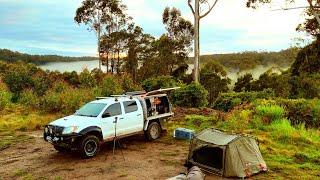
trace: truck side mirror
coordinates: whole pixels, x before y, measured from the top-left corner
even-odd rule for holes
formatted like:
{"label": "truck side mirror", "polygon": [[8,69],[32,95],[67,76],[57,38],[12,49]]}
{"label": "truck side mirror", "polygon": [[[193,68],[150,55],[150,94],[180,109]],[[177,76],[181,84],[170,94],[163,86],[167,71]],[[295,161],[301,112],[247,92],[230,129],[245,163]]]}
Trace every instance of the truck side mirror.
{"label": "truck side mirror", "polygon": [[111,114],[109,112],[105,112],[102,114],[102,118],[112,117],[111,116]]}

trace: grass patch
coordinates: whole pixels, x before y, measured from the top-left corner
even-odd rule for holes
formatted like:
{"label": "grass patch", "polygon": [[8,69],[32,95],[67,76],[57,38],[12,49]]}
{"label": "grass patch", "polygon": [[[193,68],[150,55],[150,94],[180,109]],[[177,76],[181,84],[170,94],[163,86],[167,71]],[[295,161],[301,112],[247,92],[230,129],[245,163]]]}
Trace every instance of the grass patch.
{"label": "grass patch", "polygon": [[267,124],[276,120],[282,119],[284,116],[285,110],[281,107],[277,105],[260,105],[256,107],[256,113],[257,115],[262,117],[263,122]]}
{"label": "grass patch", "polygon": [[193,129],[197,131],[203,130],[203,129],[207,128],[212,127],[216,124],[218,120],[216,116],[214,114],[210,116],[193,115],[189,115],[185,117],[185,121],[187,128]]}
{"label": "grass patch", "polygon": [[11,132],[0,132],[0,151],[1,151],[8,148],[12,145],[20,142],[24,142],[29,140],[33,138],[32,137],[25,135],[18,135],[17,133]]}
{"label": "grass patch", "polygon": [[[263,107],[261,106],[258,114],[255,109],[235,110],[230,112],[222,119],[203,116],[193,115],[186,116],[184,120],[184,124],[179,124],[179,126],[197,130],[214,127],[223,130],[244,133],[249,133],[258,138],[260,149],[270,171],[268,173],[257,176],[257,178],[266,179],[319,179],[320,165],[320,133],[319,129],[306,129],[305,124],[292,125],[290,121],[284,117],[284,110],[279,106],[270,106],[268,105]],[[264,119],[266,117],[270,118],[270,123]]]}
{"label": "grass patch", "polygon": [[13,174],[14,177],[23,177],[28,175],[29,174],[27,170],[23,169],[17,169]]}
{"label": "grass patch", "polygon": [[0,132],[7,131],[27,131],[38,130],[42,129],[44,125],[45,125],[51,121],[56,119],[62,115],[56,114],[45,114],[38,112],[33,112],[25,111],[21,109],[18,107],[14,107],[12,108],[17,108],[16,111],[12,112],[11,111],[3,112],[0,115]]}

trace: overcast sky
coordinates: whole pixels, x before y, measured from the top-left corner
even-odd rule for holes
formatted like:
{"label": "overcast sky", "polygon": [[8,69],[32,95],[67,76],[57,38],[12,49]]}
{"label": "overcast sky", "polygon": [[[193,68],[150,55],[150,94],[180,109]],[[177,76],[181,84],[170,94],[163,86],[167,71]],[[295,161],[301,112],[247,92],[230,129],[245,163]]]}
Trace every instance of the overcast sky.
{"label": "overcast sky", "polygon": [[[32,54],[55,54],[71,56],[82,56],[86,55],[93,56],[96,54],[96,38],[94,32],[89,32],[85,26],[80,26],[75,23],[73,19],[76,10],[81,4],[82,0],[0,0],[0,48],[5,48]],[[294,31],[297,25],[304,20],[302,13],[303,9],[287,11],[271,11],[287,6],[282,2],[285,0],[277,0],[270,6],[265,6],[255,10],[249,9],[245,7],[246,0],[220,0],[211,14],[201,20],[201,54],[226,53],[230,52],[253,51],[276,51],[287,48],[293,44],[293,39],[302,35]],[[162,15],[163,9],[167,6],[174,6],[180,9],[184,17],[192,21],[192,14],[187,4],[187,0],[122,0],[128,7],[128,14],[134,18],[134,22],[143,28],[145,32],[157,37],[161,36],[165,31],[162,21]],[[305,5],[305,0],[299,0],[296,6]]]}

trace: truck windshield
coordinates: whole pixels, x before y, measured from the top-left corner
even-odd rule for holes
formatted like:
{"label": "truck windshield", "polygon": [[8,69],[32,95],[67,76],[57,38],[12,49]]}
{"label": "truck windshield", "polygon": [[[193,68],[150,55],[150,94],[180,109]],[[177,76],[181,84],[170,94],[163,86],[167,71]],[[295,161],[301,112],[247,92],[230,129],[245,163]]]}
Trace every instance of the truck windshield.
{"label": "truck windshield", "polygon": [[79,116],[96,117],[97,117],[104,108],[106,105],[107,104],[97,103],[87,103],[87,104],[83,106],[78,110],[76,111],[75,115]]}

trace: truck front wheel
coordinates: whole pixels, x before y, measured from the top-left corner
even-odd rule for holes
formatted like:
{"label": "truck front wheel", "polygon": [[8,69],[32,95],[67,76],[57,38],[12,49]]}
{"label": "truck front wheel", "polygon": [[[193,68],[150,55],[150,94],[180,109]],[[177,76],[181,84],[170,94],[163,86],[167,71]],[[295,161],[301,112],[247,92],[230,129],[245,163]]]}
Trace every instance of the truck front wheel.
{"label": "truck front wheel", "polygon": [[159,138],[161,133],[161,128],[158,122],[153,122],[150,124],[149,125],[146,132],[145,133],[147,139],[151,141],[155,140]]}
{"label": "truck front wheel", "polygon": [[85,158],[90,158],[95,156],[98,152],[100,147],[100,143],[99,138],[93,135],[87,135],[89,136],[85,136],[79,143],[79,145],[78,149],[81,155]]}

